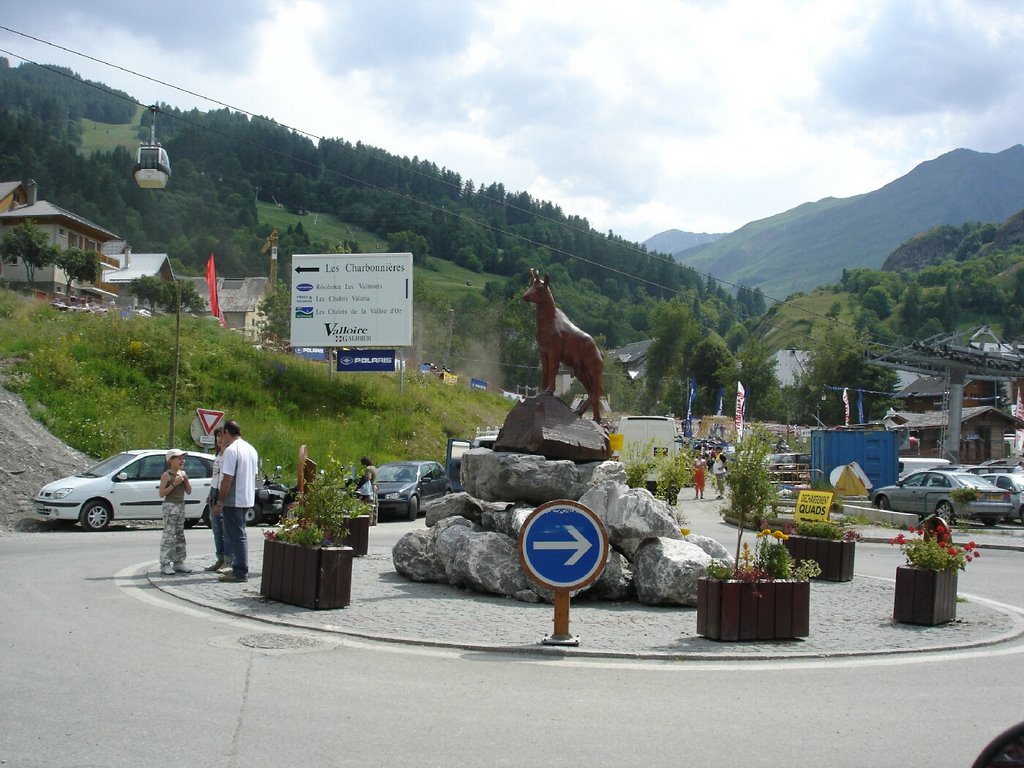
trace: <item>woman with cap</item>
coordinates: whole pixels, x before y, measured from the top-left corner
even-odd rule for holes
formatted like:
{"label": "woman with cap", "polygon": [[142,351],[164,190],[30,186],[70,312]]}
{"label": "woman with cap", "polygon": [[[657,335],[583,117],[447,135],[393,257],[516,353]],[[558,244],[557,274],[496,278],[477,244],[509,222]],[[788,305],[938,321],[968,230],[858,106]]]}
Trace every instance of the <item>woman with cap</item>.
{"label": "woman with cap", "polygon": [[185,563],[186,555],[186,544],[184,532],[185,508],[185,495],[191,493],[192,489],[189,479],[183,468],[185,453],[177,449],[171,449],[166,454],[165,458],[167,469],[160,477],[159,494],[163,499],[162,512],[164,525],[160,546],[160,558],[161,574],[190,573],[193,569]]}

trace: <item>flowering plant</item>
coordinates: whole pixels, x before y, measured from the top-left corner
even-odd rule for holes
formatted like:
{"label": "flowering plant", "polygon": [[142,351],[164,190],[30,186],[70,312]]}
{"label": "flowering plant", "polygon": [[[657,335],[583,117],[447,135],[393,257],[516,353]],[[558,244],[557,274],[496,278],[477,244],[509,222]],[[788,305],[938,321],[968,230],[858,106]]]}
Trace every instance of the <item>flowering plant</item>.
{"label": "flowering plant", "polygon": [[910,540],[902,532],[889,541],[891,545],[899,546],[905,557],[908,565],[929,570],[943,571],[966,570],[967,563],[980,556],[976,543],[971,541],[964,545],[954,544],[948,526],[935,526],[934,532],[928,532],[923,528],[909,529],[918,537]]}
{"label": "flowering plant", "polygon": [[351,519],[365,513],[367,508],[350,490],[349,475],[339,461],[331,458],[320,475],[306,485],[294,504],[290,507],[278,530],[264,532],[265,538],[308,547],[331,546],[340,546],[348,532]]}
{"label": "flowering plant", "polygon": [[841,523],[830,520],[825,521],[802,521],[793,526],[786,526],[787,533],[801,536],[831,540],[859,541],[863,538],[856,530],[844,527]]}
{"label": "flowering plant", "polygon": [[808,560],[796,564],[783,542],[788,539],[788,535],[780,530],[773,531],[769,528],[763,528],[756,536],[755,544],[752,549],[747,542],[743,542],[735,569],[715,560],[707,569],[708,578],[753,582],[786,579],[806,581],[820,574],[821,570],[816,561]]}

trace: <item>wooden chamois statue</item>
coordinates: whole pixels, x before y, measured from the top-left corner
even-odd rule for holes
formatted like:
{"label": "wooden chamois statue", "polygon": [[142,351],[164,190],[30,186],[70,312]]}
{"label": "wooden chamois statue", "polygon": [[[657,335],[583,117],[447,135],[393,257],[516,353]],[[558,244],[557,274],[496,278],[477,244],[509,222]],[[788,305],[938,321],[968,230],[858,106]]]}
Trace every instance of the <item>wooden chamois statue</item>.
{"label": "wooden chamois statue", "polygon": [[524,301],[536,303],[536,337],[540,351],[542,370],[542,388],[548,394],[553,394],[559,365],[563,363],[570,368],[586,390],[588,396],[577,410],[581,416],[588,407],[592,408],[594,421],[600,422],[600,401],[602,389],[603,357],[592,337],[573,324],[555,304],[549,286],[549,275],[545,274],[542,281],[537,270],[530,268],[531,284],[522,297]]}

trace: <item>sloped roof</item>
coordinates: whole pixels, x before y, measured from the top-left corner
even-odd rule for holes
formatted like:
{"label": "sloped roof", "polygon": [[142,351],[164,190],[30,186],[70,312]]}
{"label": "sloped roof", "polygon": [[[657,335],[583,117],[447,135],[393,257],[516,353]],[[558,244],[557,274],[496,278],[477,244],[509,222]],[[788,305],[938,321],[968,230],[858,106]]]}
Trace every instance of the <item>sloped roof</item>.
{"label": "sloped roof", "polygon": [[[948,424],[948,411],[932,411],[921,413],[900,411],[887,414],[885,420],[898,426],[905,426],[911,429],[926,428],[937,428]],[[990,411],[1007,421],[1008,424],[1018,424],[1024,426],[1024,420],[1017,419],[1003,410],[990,406],[974,406],[962,408],[961,421],[963,423]]]}
{"label": "sloped roof", "polygon": [[164,253],[132,253],[129,258],[129,265],[124,268],[112,270],[105,270],[103,274],[103,281],[112,284],[125,284],[142,277],[154,277],[163,273],[166,266],[166,276],[170,279],[174,279],[173,270],[170,264],[168,255]]}
{"label": "sloped roof", "polygon": [[55,219],[73,224],[78,229],[83,231],[99,240],[119,239],[116,234],[85,218],[46,201],[38,201],[33,205],[19,206],[8,211],[0,212],[0,223],[12,224],[27,220],[45,221],[49,219]]}
{"label": "sloped roof", "polygon": [[[229,278],[217,277],[218,298],[222,312],[243,312],[247,313],[256,311],[258,304],[266,295],[269,285],[269,279],[264,277]],[[193,283],[196,291],[208,303],[209,289],[205,277],[188,277],[183,279]]]}
{"label": "sloped roof", "polygon": [[920,376],[913,381],[898,392],[896,396],[900,398],[904,398],[926,396],[943,396],[946,387],[945,378],[937,376]]}
{"label": "sloped roof", "polygon": [[0,182],[0,200],[2,200],[10,195],[19,188],[23,186],[21,182],[15,181],[9,181],[7,182]]}

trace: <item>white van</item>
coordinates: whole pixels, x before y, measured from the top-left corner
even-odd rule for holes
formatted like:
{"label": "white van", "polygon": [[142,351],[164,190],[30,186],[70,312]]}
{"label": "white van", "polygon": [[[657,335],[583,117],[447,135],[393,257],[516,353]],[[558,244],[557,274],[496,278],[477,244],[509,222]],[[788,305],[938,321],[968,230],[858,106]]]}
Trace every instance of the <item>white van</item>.
{"label": "white van", "polygon": [[[653,457],[674,457],[678,451],[676,423],[674,417],[664,416],[621,416],[615,432],[610,435],[613,460],[620,460],[633,454],[648,455],[648,450]],[[653,472],[647,476],[648,487],[654,487],[657,481]]]}
{"label": "white van", "polygon": [[930,469],[935,467],[946,466],[950,464],[949,460],[940,458],[904,457],[898,457],[898,476],[900,479],[913,472],[926,469]]}

